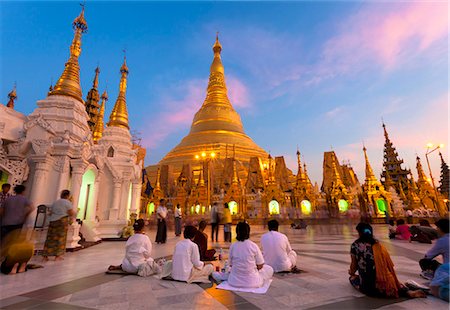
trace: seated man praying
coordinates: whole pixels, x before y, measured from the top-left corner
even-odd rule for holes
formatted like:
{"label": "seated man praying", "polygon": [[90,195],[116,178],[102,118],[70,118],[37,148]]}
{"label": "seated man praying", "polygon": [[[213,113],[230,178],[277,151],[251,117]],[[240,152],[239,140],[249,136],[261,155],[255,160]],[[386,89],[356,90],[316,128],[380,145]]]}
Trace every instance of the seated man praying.
{"label": "seated man praying", "polygon": [[232,244],[229,251],[229,262],[231,270],[228,276],[228,282],[231,286],[245,288],[255,288],[262,287],[266,281],[271,279],[273,274],[273,269],[271,266],[264,264],[264,258],[258,246],[253,242],[249,240],[250,234],[250,227],[248,223],[244,222],[239,222],[236,227],[236,239],[237,241]]}
{"label": "seated man praying", "polygon": [[288,272],[299,273],[299,270],[296,266],[297,253],[292,249],[287,236],[279,232],[278,231],[279,224],[277,220],[270,220],[268,223],[269,232],[265,233],[261,238],[261,246],[264,258],[265,263],[273,268],[274,272]]}
{"label": "seated man praying", "polygon": [[200,254],[200,260],[203,261],[210,261],[214,260],[214,254],[217,252],[213,249],[208,250],[208,236],[204,231],[207,225],[206,221],[202,220],[198,225],[198,229],[194,238],[193,242],[198,246]]}
{"label": "seated man praying", "polygon": [[198,246],[192,241],[197,233],[197,229],[193,226],[186,226],[184,230],[184,239],[178,242],[175,247],[172,263],[172,273],[171,275],[174,280],[183,281],[189,283],[207,281],[209,276],[213,272],[213,268],[212,264],[206,264],[201,261]]}

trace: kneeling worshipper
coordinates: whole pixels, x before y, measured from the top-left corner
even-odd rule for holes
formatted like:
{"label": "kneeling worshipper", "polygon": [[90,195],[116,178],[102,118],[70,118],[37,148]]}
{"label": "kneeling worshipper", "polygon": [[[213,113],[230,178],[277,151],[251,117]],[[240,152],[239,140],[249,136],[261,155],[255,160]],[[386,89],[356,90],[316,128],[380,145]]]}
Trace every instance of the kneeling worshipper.
{"label": "kneeling worshipper", "polygon": [[228,284],[234,287],[241,288],[258,288],[264,286],[264,284],[272,278],[273,274],[273,269],[271,266],[264,264],[264,258],[258,246],[253,242],[249,240],[250,234],[250,227],[248,223],[244,222],[239,222],[236,227],[236,239],[237,241],[232,244],[229,251],[229,263],[231,270],[227,278]]}
{"label": "kneeling worshipper", "polygon": [[199,224],[199,227],[194,238],[193,242],[196,243],[199,249],[200,255],[200,260],[203,261],[211,261],[215,259],[213,255],[217,252],[213,249],[208,250],[208,236],[204,231],[207,225],[206,221],[202,220]]}
{"label": "kneeling worshipper", "polygon": [[27,271],[27,264],[32,257],[34,253],[34,247],[33,243],[26,239],[26,232],[24,232],[20,229],[16,229],[8,234],[2,241],[1,253],[1,257],[5,257],[1,265],[0,269],[3,274],[12,274],[21,273]]}
{"label": "kneeling worshipper", "polygon": [[134,274],[144,277],[146,277],[160,272],[160,267],[151,256],[152,249],[152,245],[149,237],[145,234],[144,229],[145,223],[143,219],[137,219],[133,225],[134,233],[126,242],[126,253],[121,265],[117,266],[110,266],[107,271],[121,270],[127,273]]}
{"label": "kneeling worshipper", "polygon": [[174,280],[190,283],[195,282],[209,282],[209,275],[213,272],[214,268],[211,264],[205,264],[200,259],[199,247],[192,240],[196,237],[197,229],[193,226],[186,226],[184,230],[184,240],[180,241],[176,244],[172,260],[172,271],[171,275]]}
{"label": "kneeling worshipper", "polygon": [[349,271],[351,285],[361,292],[369,296],[376,297],[392,297],[397,298],[400,296],[412,298],[422,298],[427,296],[422,290],[410,290],[398,280],[394,269],[394,265],[387,250],[378,240],[374,239],[372,226],[366,223],[359,223],[356,227],[359,237],[351,246],[351,263]]}
{"label": "kneeling worshipper", "polygon": [[279,224],[277,220],[270,220],[268,223],[269,232],[262,235],[261,239],[261,243],[262,251],[265,263],[273,268],[274,272],[286,272],[299,273],[300,271],[296,266],[297,253],[292,249],[287,236],[279,232],[278,231]]}

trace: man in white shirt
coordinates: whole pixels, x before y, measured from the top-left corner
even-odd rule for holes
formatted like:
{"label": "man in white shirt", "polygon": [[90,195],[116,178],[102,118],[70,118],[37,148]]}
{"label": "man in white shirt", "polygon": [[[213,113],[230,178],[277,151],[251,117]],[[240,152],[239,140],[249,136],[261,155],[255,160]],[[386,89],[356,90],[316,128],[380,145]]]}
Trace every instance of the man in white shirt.
{"label": "man in white shirt", "polygon": [[166,221],[167,213],[167,209],[165,206],[165,199],[160,199],[160,203],[158,207],[156,212],[157,218],[157,233],[155,242],[159,244],[160,243],[165,243],[167,239],[167,228]]}
{"label": "man in white shirt", "polygon": [[200,258],[198,246],[192,241],[196,235],[197,229],[193,226],[186,226],[184,232],[184,237],[185,239],[178,242],[175,247],[172,264],[172,279],[180,281],[186,281],[187,283],[198,282],[207,282],[209,275],[213,272],[213,268],[212,264],[206,264],[199,260]]}
{"label": "man in white shirt", "polygon": [[296,266],[297,253],[292,249],[287,236],[277,231],[279,224],[277,220],[270,220],[268,223],[269,232],[265,233],[261,238],[261,245],[265,262],[273,268],[275,272],[288,272],[299,273],[299,270]]}

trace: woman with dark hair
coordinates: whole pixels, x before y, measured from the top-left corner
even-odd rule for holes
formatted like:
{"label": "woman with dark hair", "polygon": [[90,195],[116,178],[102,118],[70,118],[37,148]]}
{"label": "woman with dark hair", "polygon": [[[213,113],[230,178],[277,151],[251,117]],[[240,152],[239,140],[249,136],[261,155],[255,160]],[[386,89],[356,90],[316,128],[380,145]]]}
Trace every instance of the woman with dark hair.
{"label": "woman with dark hair", "polygon": [[228,279],[228,283],[232,286],[246,288],[255,288],[262,287],[266,281],[272,278],[273,272],[273,268],[268,265],[265,265],[263,256],[258,246],[253,242],[249,240],[250,234],[250,227],[248,223],[244,222],[239,222],[236,227],[237,241],[231,245],[229,253],[229,263],[231,270]]}
{"label": "woman with dark hair", "polygon": [[71,220],[70,218],[76,216],[70,197],[71,194],[69,190],[63,190],[60,195],[60,199],[56,200],[49,209],[50,210],[49,225],[43,252],[43,260],[48,261],[48,256],[55,256],[55,261],[62,260],[66,250],[67,231]]}
{"label": "woman with dark hair", "polygon": [[159,272],[160,270],[158,264],[156,264],[151,256],[152,246],[150,239],[144,232],[145,224],[144,219],[137,219],[133,225],[134,233],[126,242],[126,253],[121,265],[117,266],[111,266],[107,269],[110,271],[115,270],[122,270],[128,273],[135,274],[145,277]]}
{"label": "woman with dark hair", "polygon": [[370,224],[360,222],[356,227],[359,237],[351,246],[351,263],[349,271],[350,279],[350,283],[357,289],[368,296],[385,297],[394,297],[398,298],[400,295],[414,298],[427,296],[423,291],[410,291],[398,281],[394,268],[394,265],[386,249],[373,237],[373,230]]}

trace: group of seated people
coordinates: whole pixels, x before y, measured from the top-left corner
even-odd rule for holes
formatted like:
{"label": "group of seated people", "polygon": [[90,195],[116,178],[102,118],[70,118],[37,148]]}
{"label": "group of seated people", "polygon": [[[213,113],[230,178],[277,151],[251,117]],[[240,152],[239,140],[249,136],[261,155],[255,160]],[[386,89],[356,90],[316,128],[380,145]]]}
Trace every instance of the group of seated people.
{"label": "group of seated people", "polygon": [[[179,241],[176,245],[170,265],[170,275],[172,279],[189,283],[206,281],[211,274],[215,280],[227,280],[229,285],[240,288],[258,288],[272,278],[274,272],[299,272],[296,266],[297,254],[291,247],[287,236],[278,231],[278,223],[275,219],[268,222],[269,231],[261,237],[261,251],[257,244],[250,240],[250,226],[246,221],[236,224],[236,241],[230,247],[228,259],[230,270],[222,273],[213,272],[214,268],[212,264],[201,260],[209,260],[214,257],[214,250],[207,250],[207,236],[203,231],[206,226],[206,222],[200,222],[199,229],[193,226],[186,226],[184,232],[184,240]],[[414,298],[427,296],[423,290],[400,283],[396,275],[393,263],[387,250],[378,240],[374,238],[372,225],[361,222],[356,227],[359,237],[351,246],[351,261],[349,272],[351,285],[366,295],[380,297],[398,297],[402,296]],[[441,219],[435,223],[440,237],[434,246],[419,263],[422,269],[433,274],[430,278],[430,290],[432,294],[448,301],[449,283],[449,219]],[[137,220],[134,227],[136,234],[129,238],[126,245],[126,254],[121,266],[110,266],[110,270],[118,269],[143,276],[159,273],[165,268],[154,261],[151,257],[151,244],[149,239],[143,231],[144,224],[143,220]],[[442,265],[432,258],[442,254],[444,263]]]}
{"label": "group of seated people", "polygon": [[431,244],[433,240],[437,239],[439,236],[437,230],[432,227],[431,226],[428,220],[422,219],[419,221],[419,225],[408,226],[403,219],[399,219],[396,221],[397,227],[394,226],[395,224],[394,220],[389,220],[389,239],[396,239],[412,241],[416,241],[420,243],[426,243]]}

